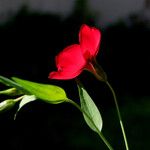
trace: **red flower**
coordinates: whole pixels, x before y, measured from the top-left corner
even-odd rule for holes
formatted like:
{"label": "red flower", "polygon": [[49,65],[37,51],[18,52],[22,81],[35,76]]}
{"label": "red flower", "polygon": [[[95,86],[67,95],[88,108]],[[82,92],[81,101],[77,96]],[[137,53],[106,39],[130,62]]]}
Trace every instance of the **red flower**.
{"label": "red flower", "polygon": [[93,27],[90,27],[84,24],[84,25],[81,26],[79,33],[79,43],[81,44],[74,44],[67,47],[56,56],[56,65],[58,70],[50,73],[49,76],[50,79],[62,79],[62,80],[75,78],[76,77],[85,69],[86,69],[94,73],[95,71],[95,70],[92,64],[99,50],[99,46],[101,37],[101,34],[99,30]]}

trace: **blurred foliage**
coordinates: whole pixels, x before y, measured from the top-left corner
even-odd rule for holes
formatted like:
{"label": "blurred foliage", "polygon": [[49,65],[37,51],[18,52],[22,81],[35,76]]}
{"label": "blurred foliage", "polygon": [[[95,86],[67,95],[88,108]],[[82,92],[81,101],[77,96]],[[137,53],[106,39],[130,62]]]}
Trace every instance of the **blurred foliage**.
{"label": "blurred foliage", "polygon": [[[54,59],[57,53],[68,45],[78,42],[78,32],[81,24],[85,23],[89,25],[95,26],[95,17],[89,9],[85,0],[78,0],[70,16],[64,20],[58,15],[35,12],[29,11],[27,7],[23,7],[13,18],[4,24],[0,24],[0,47],[1,51],[0,58],[0,75],[8,77],[15,76],[29,80],[39,82],[56,84],[66,89],[68,97],[70,97],[74,100],[78,100],[78,93],[74,81],[62,81],[48,80],[48,73],[56,68]],[[150,45],[149,42],[150,29],[142,22],[136,21],[131,16],[131,23],[129,27],[124,21],[121,21],[102,29],[102,34],[101,49],[97,59],[107,74],[110,81],[116,92],[121,110],[126,130],[130,148],[138,150],[149,148],[149,114],[149,90],[150,72],[148,71],[150,63],[149,54]],[[18,119],[14,122],[13,117],[16,107],[0,116],[1,140],[1,145],[2,149],[20,150],[33,149],[55,149],[62,149],[62,148],[75,150],[84,149],[89,150],[106,149],[106,146],[99,140],[97,135],[92,132],[84,122],[82,115],[76,109],[69,105],[65,104],[55,106],[36,101],[24,107],[19,114]],[[80,77],[87,90],[92,98],[101,109],[102,115],[104,122],[104,133],[113,144],[119,150],[122,143],[122,138],[111,93],[107,87],[102,83],[98,83],[94,77],[90,74],[83,72]]]}

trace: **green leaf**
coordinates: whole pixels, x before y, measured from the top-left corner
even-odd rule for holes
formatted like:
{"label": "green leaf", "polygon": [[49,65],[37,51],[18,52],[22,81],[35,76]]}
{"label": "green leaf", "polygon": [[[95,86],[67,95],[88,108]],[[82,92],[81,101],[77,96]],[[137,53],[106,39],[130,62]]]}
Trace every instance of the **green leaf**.
{"label": "green leaf", "polygon": [[21,86],[15,82],[5,77],[1,76],[0,77],[0,82],[6,85],[6,86],[10,86],[22,91],[23,92],[27,94],[29,93]]}
{"label": "green leaf", "polygon": [[37,98],[36,99],[35,95],[24,95],[20,103],[19,104],[18,110],[17,111],[14,116],[14,119],[16,119],[16,117],[19,111],[22,107],[28,103],[36,100]]}
{"label": "green leaf", "polygon": [[[82,83],[78,83],[79,96],[80,98],[81,108],[85,113],[83,113],[84,118],[87,124],[90,128],[96,132],[98,132],[102,130],[102,126],[103,122],[102,123],[102,118],[98,109],[94,102],[91,98],[87,92],[81,84]],[[86,112],[87,115],[85,115]],[[88,115],[89,117],[86,116]]]}
{"label": "green leaf", "polygon": [[15,77],[11,78],[20,85],[27,91],[32,95],[34,95],[38,98],[45,101],[46,102],[53,104],[55,104],[59,103],[64,102],[68,99],[65,92],[62,88],[58,86],[45,84],[37,83],[21,79]]}
{"label": "green leaf", "polygon": [[0,112],[2,112],[6,111],[10,109],[14,106],[16,102],[15,103],[14,99],[7,99],[9,100],[2,101],[0,104]]}

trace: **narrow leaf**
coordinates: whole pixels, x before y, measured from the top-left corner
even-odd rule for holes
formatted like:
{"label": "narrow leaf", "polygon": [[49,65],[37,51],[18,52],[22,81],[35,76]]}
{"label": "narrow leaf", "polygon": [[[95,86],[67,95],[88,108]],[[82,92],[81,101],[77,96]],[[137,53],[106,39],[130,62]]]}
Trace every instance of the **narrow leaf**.
{"label": "narrow leaf", "polygon": [[16,117],[19,111],[22,107],[28,103],[36,100],[37,98],[36,99],[35,95],[24,95],[20,103],[19,104],[18,110],[17,111],[14,116],[14,119],[16,119]]}
{"label": "narrow leaf", "polygon": [[[102,123],[102,118],[98,109],[94,102],[89,95],[82,85],[78,83],[79,96],[80,98],[81,108],[84,112],[83,115],[86,122],[89,127],[96,132],[98,132],[102,130],[102,126],[103,122]],[[85,112],[88,116],[89,116],[88,118],[86,115],[85,116]]]}
{"label": "narrow leaf", "polygon": [[35,96],[36,95],[24,95],[24,96],[19,105],[19,106],[18,110],[22,108],[22,107],[28,103],[33,101],[37,99]]}
{"label": "narrow leaf", "polygon": [[15,82],[5,77],[1,76],[0,77],[0,82],[6,85],[7,86],[13,87],[19,90],[20,90],[25,93],[28,94],[28,92],[21,86]]}
{"label": "narrow leaf", "polygon": [[66,101],[66,99],[68,99],[64,90],[60,87],[53,85],[44,84],[38,83],[33,82],[21,79],[14,77],[12,79],[19,84],[27,91],[32,95],[35,95],[36,97],[49,103],[55,104],[60,103]]}

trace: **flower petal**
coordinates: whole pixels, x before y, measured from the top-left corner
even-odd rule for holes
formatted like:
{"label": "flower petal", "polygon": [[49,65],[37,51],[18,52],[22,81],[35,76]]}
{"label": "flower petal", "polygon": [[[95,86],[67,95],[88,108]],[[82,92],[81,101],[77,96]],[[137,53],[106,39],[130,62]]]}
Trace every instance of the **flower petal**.
{"label": "flower petal", "polygon": [[99,48],[100,41],[101,37],[101,34],[99,30],[93,27],[90,27],[84,24],[83,24],[80,29],[79,36],[79,40],[80,44],[83,54],[86,59],[89,59],[89,57],[95,57],[97,55]]}
{"label": "flower petal", "polygon": [[80,45],[76,44],[72,45],[67,47],[61,52],[56,56],[56,64],[58,71],[52,72],[49,74],[49,78],[52,79],[62,79],[62,80],[75,78],[77,76],[81,73],[84,68],[85,64],[86,66],[86,61],[83,56],[81,50]]}

